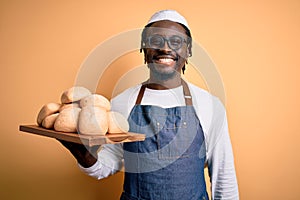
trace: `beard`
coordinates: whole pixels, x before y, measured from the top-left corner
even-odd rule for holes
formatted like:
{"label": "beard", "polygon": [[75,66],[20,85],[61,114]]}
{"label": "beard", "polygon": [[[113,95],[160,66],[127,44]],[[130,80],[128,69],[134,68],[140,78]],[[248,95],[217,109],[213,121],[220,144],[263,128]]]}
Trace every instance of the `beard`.
{"label": "beard", "polygon": [[175,78],[176,77],[181,75],[181,68],[185,65],[186,59],[182,52],[169,51],[157,49],[145,49],[144,52],[145,60],[149,69],[150,69],[150,73],[153,77],[154,79],[164,81]]}
{"label": "beard", "polygon": [[148,63],[148,66],[151,72],[153,77],[157,80],[160,80],[165,81],[173,78],[179,74],[178,70],[178,66],[176,64],[176,67],[171,69],[165,70],[165,67],[159,65],[154,63]]}

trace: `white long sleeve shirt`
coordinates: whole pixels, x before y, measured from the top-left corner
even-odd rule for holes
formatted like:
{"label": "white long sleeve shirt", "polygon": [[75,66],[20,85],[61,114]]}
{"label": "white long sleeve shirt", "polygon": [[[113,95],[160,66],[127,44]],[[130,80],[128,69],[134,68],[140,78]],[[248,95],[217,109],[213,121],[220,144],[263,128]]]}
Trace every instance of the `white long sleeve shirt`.
{"label": "white long sleeve shirt", "polygon": [[[237,200],[239,196],[232,149],[231,143],[228,131],[226,112],[222,103],[215,97],[206,91],[188,82],[188,84],[191,94],[194,107],[203,129],[206,145],[206,161],[208,168],[212,188],[212,199]],[[100,179],[107,177],[123,169],[123,148],[122,144],[108,144],[102,146],[101,150],[98,153],[98,160],[94,165],[88,168],[84,168],[79,165],[79,168],[88,175]],[[185,105],[185,101],[182,86],[168,90],[154,90],[146,88],[141,104],[144,105],[155,105],[165,108]],[[141,84],[126,90],[111,100],[111,102],[113,111],[119,112],[127,118],[128,118],[131,110],[135,104],[136,99],[141,86]]]}

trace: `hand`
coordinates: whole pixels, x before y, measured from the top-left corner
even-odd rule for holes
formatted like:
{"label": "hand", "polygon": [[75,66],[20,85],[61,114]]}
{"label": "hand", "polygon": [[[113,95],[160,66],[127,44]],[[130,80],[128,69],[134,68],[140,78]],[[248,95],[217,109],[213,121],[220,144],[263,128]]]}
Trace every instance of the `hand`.
{"label": "hand", "polygon": [[99,145],[90,147],[85,145],[71,142],[64,141],[62,140],[58,140],[64,147],[68,149],[75,158],[80,165],[86,168],[90,167],[96,163],[97,159],[97,153],[100,147]]}

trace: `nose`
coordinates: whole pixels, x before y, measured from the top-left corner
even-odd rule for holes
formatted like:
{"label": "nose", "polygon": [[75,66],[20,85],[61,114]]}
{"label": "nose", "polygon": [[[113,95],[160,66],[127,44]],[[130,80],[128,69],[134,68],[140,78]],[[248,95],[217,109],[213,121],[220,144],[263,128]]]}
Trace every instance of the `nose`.
{"label": "nose", "polygon": [[164,44],[161,48],[161,50],[168,51],[172,51],[172,49],[170,48],[167,40],[164,40]]}

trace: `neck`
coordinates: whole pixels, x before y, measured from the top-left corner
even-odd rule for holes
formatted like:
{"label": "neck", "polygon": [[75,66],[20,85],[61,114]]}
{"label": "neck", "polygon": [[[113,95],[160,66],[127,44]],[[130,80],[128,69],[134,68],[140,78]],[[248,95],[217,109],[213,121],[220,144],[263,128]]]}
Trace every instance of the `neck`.
{"label": "neck", "polygon": [[181,78],[180,73],[179,75],[175,75],[175,76],[169,79],[164,80],[155,78],[156,77],[151,76],[147,82],[147,87],[151,89],[162,90],[166,89],[170,89],[178,87],[181,85]]}

